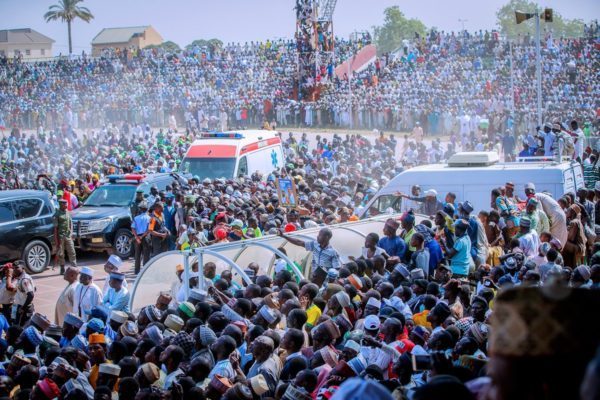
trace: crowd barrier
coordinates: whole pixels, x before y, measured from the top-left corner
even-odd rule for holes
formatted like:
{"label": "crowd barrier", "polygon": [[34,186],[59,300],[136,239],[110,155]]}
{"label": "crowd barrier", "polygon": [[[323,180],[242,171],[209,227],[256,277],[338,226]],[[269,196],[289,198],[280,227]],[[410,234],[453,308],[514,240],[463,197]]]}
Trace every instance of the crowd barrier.
{"label": "crowd barrier", "polygon": [[[310,252],[301,247],[291,244],[279,236],[271,235],[265,237],[202,247],[189,251],[170,251],[156,256],[147,263],[138,275],[131,289],[130,309],[136,312],[148,304],[154,304],[161,292],[169,292],[178,282],[176,271],[177,264],[185,267],[182,276],[183,282],[187,282],[190,277],[198,273],[202,276],[202,266],[208,262],[215,262],[217,274],[230,269],[235,283],[250,282],[250,278],[244,271],[252,261],[259,264],[259,274],[273,275],[275,262],[278,256],[285,261],[298,280],[310,276]],[[381,236],[385,222],[390,217],[398,218],[400,214],[388,214],[353,222],[344,223],[328,226],[334,233],[330,243],[339,253],[342,262],[347,262],[352,257],[359,257],[367,234],[374,232]],[[322,226],[292,233],[290,236],[307,241],[315,240]],[[200,279],[199,288],[203,290],[203,279]],[[280,249],[285,249],[285,255]]]}

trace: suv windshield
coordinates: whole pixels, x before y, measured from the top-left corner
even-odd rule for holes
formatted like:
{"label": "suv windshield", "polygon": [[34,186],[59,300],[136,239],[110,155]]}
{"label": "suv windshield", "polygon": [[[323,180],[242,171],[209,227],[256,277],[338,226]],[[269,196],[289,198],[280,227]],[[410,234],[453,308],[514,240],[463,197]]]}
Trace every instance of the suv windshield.
{"label": "suv windshield", "polygon": [[137,187],[136,185],[116,185],[110,184],[108,185],[103,185],[94,190],[86,201],[85,206],[103,207],[104,206],[117,206],[122,207],[129,206],[132,201],[133,201]]}
{"label": "suv windshield", "polygon": [[201,178],[208,178],[212,179],[221,178],[226,178],[230,179],[234,177],[234,171],[236,160],[235,158],[187,158],[183,160],[183,166],[182,170],[186,173],[189,173],[193,175],[197,175]]}

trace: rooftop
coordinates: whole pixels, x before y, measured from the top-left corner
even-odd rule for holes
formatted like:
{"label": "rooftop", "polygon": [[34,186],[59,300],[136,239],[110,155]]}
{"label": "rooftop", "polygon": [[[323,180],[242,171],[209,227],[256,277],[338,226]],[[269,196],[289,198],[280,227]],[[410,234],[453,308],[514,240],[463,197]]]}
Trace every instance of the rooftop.
{"label": "rooftop", "polygon": [[19,29],[0,30],[0,43],[21,44],[45,44],[54,43],[54,40],[36,31],[29,28],[23,28]]}
{"label": "rooftop", "polygon": [[131,38],[144,33],[150,26],[146,26],[126,27],[108,28],[104,28],[92,41],[92,45],[97,44],[123,43],[127,43]]}

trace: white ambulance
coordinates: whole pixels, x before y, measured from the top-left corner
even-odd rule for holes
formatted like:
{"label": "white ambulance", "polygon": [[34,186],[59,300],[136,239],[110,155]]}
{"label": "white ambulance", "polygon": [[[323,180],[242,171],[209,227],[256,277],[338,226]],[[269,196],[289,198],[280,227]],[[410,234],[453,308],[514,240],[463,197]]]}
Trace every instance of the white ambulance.
{"label": "white ambulance", "polygon": [[194,141],[188,149],[180,167],[180,171],[202,179],[206,178],[215,179],[219,178],[232,179],[242,176],[250,176],[256,172],[260,172],[265,177],[272,172],[285,166],[281,139],[277,132],[262,130],[244,130],[242,131],[218,132],[208,132],[202,133],[199,139]]}
{"label": "white ambulance", "polygon": [[443,201],[448,192],[456,193],[456,203],[468,200],[472,203],[476,212],[491,209],[491,191],[511,181],[515,186],[515,193],[521,198],[525,198],[524,189],[525,183],[534,182],[537,192],[547,192],[556,200],[568,192],[575,193],[577,189],[584,187],[583,172],[580,164],[574,161],[562,160],[558,161],[552,160],[545,161],[533,158],[522,158],[517,162],[501,163],[496,152],[465,152],[456,154],[450,158],[447,164],[433,164],[420,166],[403,171],[372,197],[359,214],[362,219],[376,214],[405,211],[398,193],[410,194],[413,185],[419,185],[423,193],[430,189],[436,189],[438,200]]}

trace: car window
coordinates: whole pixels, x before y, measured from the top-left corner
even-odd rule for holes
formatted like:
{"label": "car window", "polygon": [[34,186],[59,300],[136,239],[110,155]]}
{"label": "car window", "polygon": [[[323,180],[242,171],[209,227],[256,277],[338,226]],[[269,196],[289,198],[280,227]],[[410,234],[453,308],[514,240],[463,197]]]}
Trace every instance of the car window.
{"label": "car window", "polygon": [[247,158],[248,157],[244,156],[240,159],[238,167],[238,171],[237,175],[238,177],[243,176],[247,176],[248,174]]}
{"label": "car window", "polygon": [[50,203],[44,203],[44,206],[42,212],[41,216],[42,215],[47,215],[52,213],[53,212]]}
{"label": "car window", "polygon": [[387,213],[390,208],[395,212],[401,212],[401,197],[394,195],[384,195],[380,196],[377,202],[377,210],[381,213]]}
{"label": "car window", "polygon": [[17,219],[22,219],[31,218],[37,216],[39,212],[42,205],[42,201],[38,199],[22,199],[14,201],[14,207],[16,214]]}
{"label": "car window", "polygon": [[159,191],[165,190],[167,185],[170,185],[173,181],[174,180],[170,177],[167,177],[169,178],[159,180],[155,183],[158,188]]}
{"label": "car window", "polygon": [[0,202],[0,223],[4,223],[14,221],[15,219],[13,209],[10,202],[6,201],[4,202]]}
{"label": "car window", "polygon": [[149,183],[145,182],[143,183],[141,183],[136,189],[136,190],[139,189],[143,190],[145,196],[146,196],[150,194],[150,190],[151,186]]}

